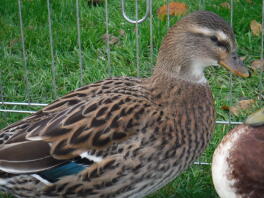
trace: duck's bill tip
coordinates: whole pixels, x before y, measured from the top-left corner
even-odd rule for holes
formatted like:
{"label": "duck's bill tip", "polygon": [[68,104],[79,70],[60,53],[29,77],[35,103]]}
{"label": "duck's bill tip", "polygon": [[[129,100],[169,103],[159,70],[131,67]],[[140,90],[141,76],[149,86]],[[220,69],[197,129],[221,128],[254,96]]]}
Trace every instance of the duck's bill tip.
{"label": "duck's bill tip", "polygon": [[250,74],[247,68],[242,64],[240,64],[234,63],[230,61],[226,61],[222,60],[224,61],[219,61],[219,64],[236,75],[242,77],[246,78],[250,76]]}

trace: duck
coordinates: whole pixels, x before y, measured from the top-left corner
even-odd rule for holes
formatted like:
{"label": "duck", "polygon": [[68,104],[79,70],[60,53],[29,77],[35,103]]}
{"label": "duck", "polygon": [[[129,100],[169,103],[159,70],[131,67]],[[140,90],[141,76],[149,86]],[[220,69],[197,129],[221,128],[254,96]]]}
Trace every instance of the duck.
{"label": "duck", "polygon": [[239,58],[237,52],[234,33],[229,24],[216,14],[208,11],[196,11],[182,18],[170,29],[164,39],[159,51],[156,64],[150,77],[145,78],[125,77],[114,77],[86,85],[65,95],[37,112],[5,128],[0,131],[0,190],[12,194],[16,197],[65,197],[104,198],[108,197],[129,198],[141,198],[159,189],[175,178],[197,159],[205,149],[213,133],[215,122],[214,100],[208,83],[204,75],[204,68],[213,65],[220,65],[237,75],[243,77],[248,77],[248,71]]}
{"label": "duck", "polygon": [[264,107],[250,116],[246,119],[245,123],[238,126],[233,129],[226,135],[224,137],[216,149],[213,155],[212,168],[212,177],[215,188],[220,198],[263,198],[264,194],[264,119]]}

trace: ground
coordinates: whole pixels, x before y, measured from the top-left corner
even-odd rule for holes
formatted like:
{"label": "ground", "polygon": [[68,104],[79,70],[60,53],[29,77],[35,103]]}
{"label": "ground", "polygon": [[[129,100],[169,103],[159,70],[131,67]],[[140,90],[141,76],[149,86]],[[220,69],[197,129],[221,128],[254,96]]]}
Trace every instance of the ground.
{"label": "ground", "polygon": [[[52,1],[52,23],[54,44],[55,76],[55,82],[57,87],[56,94],[52,88],[52,76],[47,9],[46,0],[22,0],[22,13],[24,25],[25,45],[27,56],[27,72],[25,72],[21,47],[18,8],[18,3],[14,0],[2,0],[0,8],[0,52],[0,92],[3,97],[4,101],[27,101],[49,103],[57,97],[86,84],[111,76],[119,76],[124,75],[137,76],[136,57],[136,45],[135,26],[125,21],[121,15],[120,0],[109,0],[109,35],[117,37],[117,43],[110,45],[111,62],[108,68],[107,63],[107,57],[105,41],[102,37],[106,33],[104,6],[90,6],[87,0],[80,0],[81,23],[81,40],[83,52],[83,84],[80,75],[77,39],[75,1]],[[259,85],[261,75],[257,71],[252,73],[251,78],[245,79],[233,76],[231,82],[229,73],[222,68],[211,68],[206,71],[206,75],[209,80],[215,100],[215,104],[217,112],[217,120],[223,120],[242,121],[246,115],[264,104],[258,97],[260,92]],[[151,198],[217,198],[212,182],[209,165],[193,165],[179,177],[159,191],[147,197]],[[261,37],[252,35],[250,28],[250,21],[255,20],[261,23],[261,1],[234,0],[234,13],[233,24],[239,49],[240,56],[245,57],[245,63],[249,66],[252,61],[260,58],[261,44]],[[140,61],[139,73],[142,77],[150,75],[153,66],[150,53],[149,24],[148,20],[139,26],[140,40]],[[160,20],[157,16],[157,10],[165,1],[154,1],[153,6],[153,43],[154,47],[153,62],[154,62],[162,39],[167,31],[167,22]],[[220,140],[233,126],[217,124],[213,138],[206,151],[201,157],[200,161],[210,162],[213,151]],[[254,105],[237,116],[231,115],[221,108],[226,105],[232,105],[244,98],[258,100]],[[219,0],[205,1],[205,8],[218,14],[230,22],[230,9],[219,5],[225,1]],[[26,114],[0,113],[0,127],[2,128],[26,116]],[[199,9],[198,1],[188,1],[180,0],[189,6],[188,13]],[[127,6],[129,16],[134,17],[133,5],[131,0]],[[143,17],[145,1],[140,1],[139,15]],[[170,17],[170,25],[174,24],[181,17]],[[24,109],[19,106],[2,106],[1,109],[7,108]],[[30,88],[27,92],[25,76],[28,72],[28,84]],[[9,197],[6,195],[2,195],[3,198]],[[31,108],[32,111],[39,108]],[[230,87],[233,92],[230,94]]]}

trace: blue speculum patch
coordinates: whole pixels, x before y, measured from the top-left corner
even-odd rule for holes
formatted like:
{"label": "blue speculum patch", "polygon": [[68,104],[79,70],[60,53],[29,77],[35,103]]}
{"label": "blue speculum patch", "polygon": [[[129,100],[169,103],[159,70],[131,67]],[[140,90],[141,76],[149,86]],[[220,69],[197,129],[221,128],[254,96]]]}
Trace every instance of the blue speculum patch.
{"label": "blue speculum patch", "polygon": [[61,165],[57,167],[37,173],[40,176],[44,179],[52,183],[58,181],[59,179],[60,178],[64,176],[68,176],[70,175],[77,174],[86,168],[86,166],[84,165],[73,162],[69,162],[69,163]]}

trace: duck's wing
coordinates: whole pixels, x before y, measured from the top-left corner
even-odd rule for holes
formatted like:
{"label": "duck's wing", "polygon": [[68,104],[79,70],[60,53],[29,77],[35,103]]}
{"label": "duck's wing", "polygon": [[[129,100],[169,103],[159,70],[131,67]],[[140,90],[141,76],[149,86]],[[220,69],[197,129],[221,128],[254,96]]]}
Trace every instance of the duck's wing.
{"label": "duck's wing", "polygon": [[[72,105],[68,105],[64,100],[73,101],[72,97],[65,97],[50,105],[34,115],[29,117],[14,125],[3,130],[1,134],[9,133],[13,135],[0,147],[0,170],[13,173],[34,172],[45,170],[66,162],[77,157],[90,150],[102,150],[116,143],[122,142],[134,135],[146,126],[150,126],[162,118],[163,112],[158,110],[159,107],[146,98],[138,95],[140,93],[121,89],[119,89],[124,91],[112,91],[109,93],[103,93],[90,97],[85,100],[80,100]],[[71,93],[71,95],[77,94],[80,90],[75,93]],[[19,128],[19,133],[14,131]]]}

